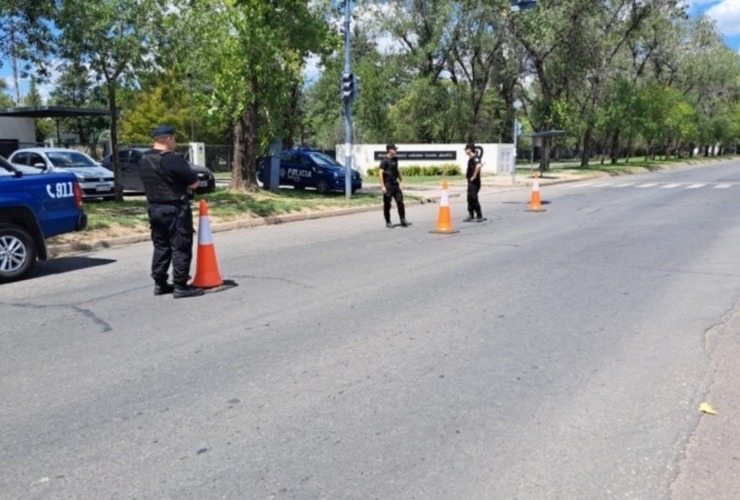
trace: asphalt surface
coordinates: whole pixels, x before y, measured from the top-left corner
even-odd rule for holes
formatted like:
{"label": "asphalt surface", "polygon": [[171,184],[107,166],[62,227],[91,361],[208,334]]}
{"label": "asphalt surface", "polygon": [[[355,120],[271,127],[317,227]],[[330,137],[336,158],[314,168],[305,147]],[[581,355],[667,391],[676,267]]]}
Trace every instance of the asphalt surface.
{"label": "asphalt surface", "polygon": [[[464,197],[450,198],[457,235],[431,234],[438,214],[437,203],[409,206],[410,228],[385,229],[380,211],[216,233],[219,268],[231,286],[193,299],[154,298],[147,271],[151,250],[144,242],[41,262],[31,279],[0,287],[0,378],[0,450],[0,498],[736,498],[738,493],[738,353],[740,274],[738,270],[740,163],[727,164],[542,187],[546,212],[527,213],[527,189],[490,188],[481,196],[486,223],[464,225]],[[715,416],[699,412],[702,401],[714,406]]]}

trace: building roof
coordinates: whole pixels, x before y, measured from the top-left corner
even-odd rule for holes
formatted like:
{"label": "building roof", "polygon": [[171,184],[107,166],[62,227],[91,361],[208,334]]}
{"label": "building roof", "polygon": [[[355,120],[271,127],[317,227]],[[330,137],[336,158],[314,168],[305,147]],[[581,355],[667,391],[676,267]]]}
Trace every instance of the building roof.
{"label": "building roof", "polygon": [[[0,116],[11,117],[44,118],[61,118],[87,116],[106,116],[110,113],[107,109],[93,108],[84,108],[53,106],[33,106],[29,107],[17,107],[0,109]],[[116,110],[116,114],[120,116],[120,110]]]}

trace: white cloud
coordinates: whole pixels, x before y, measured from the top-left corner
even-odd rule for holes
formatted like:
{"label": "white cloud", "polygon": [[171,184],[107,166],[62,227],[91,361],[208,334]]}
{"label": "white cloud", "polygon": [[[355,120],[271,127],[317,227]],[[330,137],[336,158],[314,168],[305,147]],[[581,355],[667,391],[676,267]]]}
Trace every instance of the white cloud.
{"label": "white cloud", "polygon": [[715,20],[721,33],[726,36],[731,36],[740,34],[740,0],[724,0],[706,10],[705,15]]}

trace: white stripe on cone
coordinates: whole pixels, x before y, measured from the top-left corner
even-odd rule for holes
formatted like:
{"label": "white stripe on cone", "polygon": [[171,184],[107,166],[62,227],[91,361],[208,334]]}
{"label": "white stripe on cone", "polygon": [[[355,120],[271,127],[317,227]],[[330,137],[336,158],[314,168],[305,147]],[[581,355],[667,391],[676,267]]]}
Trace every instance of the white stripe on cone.
{"label": "white stripe on cone", "polygon": [[201,216],[199,220],[199,236],[198,240],[199,244],[213,244],[213,237],[208,216]]}

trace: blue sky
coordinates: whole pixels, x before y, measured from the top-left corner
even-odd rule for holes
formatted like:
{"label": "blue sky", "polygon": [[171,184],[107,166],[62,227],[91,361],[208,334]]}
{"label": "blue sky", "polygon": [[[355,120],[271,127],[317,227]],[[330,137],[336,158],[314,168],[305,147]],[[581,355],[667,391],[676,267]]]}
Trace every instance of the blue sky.
{"label": "blue sky", "polygon": [[716,22],[719,30],[722,34],[726,43],[736,51],[740,50],[740,0],[685,0],[689,7],[689,14],[693,16],[704,14]]}
{"label": "blue sky", "polygon": [[[727,45],[740,53],[740,0],[683,0],[688,6],[688,11],[691,16],[697,16],[703,14],[714,20]],[[4,59],[0,68],[0,77],[8,83],[11,96],[15,97],[14,86],[10,61]],[[47,84],[39,87],[39,91],[44,98],[48,97],[49,91],[53,88],[53,84]],[[21,96],[25,95],[28,90],[28,81],[21,81],[19,84]],[[309,61],[309,65],[316,73],[315,61]]]}

